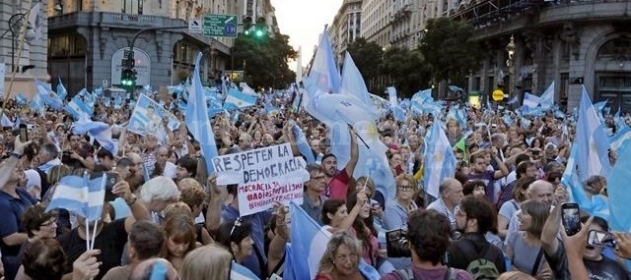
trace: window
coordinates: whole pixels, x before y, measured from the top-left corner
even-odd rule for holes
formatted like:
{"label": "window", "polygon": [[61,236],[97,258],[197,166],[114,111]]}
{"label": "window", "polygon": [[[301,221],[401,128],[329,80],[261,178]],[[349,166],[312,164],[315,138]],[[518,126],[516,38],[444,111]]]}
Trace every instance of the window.
{"label": "window", "polygon": [[83,11],[83,0],[74,0],[73,6],[75,7],[75,11]]}
{"label": "window", "polygon": [[143,12],[143,1],[145,0],[121,0],[123,5],[122,8],[122,13],[129,14],[137,14],[141,15]]}
{"label": "window", "polygon": [[65,34],[50,38],[49,38],[48,42],[49,46],[49,57],[53,58],[57,57],[82,56],[85,55],[86,50],[86,46],[85,41],[80,35],[76,34]]}

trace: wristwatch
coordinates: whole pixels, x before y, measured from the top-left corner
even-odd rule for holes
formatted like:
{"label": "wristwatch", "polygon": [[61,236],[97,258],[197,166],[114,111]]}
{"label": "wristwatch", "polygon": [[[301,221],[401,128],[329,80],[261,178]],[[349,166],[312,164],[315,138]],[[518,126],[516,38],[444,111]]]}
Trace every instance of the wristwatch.
{"label": "wristwatch", "polygon": [[131,201],[125,201],[128,206],[132,206],[137,200],[137,197],[133,194],[132,193],[132,197]]}

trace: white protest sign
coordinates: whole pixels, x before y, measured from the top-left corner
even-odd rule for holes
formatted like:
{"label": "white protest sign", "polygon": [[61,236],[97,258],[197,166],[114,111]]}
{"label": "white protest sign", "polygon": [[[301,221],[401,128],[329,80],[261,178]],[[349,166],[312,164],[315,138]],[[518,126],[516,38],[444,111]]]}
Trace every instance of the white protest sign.
{"label": "white protest sign", "polygon": [[294,157],[289,143],[257,149],[239,153],[216,157],[212,159],[217,178],[218,185],[238,184],[239,211],[242,217],[269,209],[276,202],[287,204],[291,201],[302,205],[303,197],[303,182],[309,180],[309,173],[305,170],[306,162],[300,157]]}

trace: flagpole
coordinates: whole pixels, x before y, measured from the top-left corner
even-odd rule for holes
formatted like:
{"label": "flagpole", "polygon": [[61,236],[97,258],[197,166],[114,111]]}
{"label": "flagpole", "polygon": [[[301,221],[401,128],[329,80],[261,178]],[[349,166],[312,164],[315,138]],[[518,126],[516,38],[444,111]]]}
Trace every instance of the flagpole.
{"label": "flagpole", "polygon": [[[31,12],[31,7],[32,0],[24,0],[21,5],[27,4],[28,10],[22,18],[22,25],[20,31],[19,43],[18,54],[16,64],[19,70],[20,61],[24,48],[24,43],[28,29],[28,25],[27,21]],[[9,84],[8,90],[4,93],[5,97],[2,107],[2,111],[0,111],[0,119],[4,113],[7,104],[11,94],[16,75],[15,65],[12,65],[12,75]],[[11,54],[14,56],[16,54]]]}

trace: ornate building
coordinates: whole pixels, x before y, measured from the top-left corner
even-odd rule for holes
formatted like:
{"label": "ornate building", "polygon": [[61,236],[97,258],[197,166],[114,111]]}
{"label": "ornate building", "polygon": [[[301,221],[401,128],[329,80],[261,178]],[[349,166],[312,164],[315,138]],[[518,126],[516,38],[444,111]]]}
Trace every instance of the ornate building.
{"label": "ornate building", "polygon": [[483,67],[469,78],[469,90],[488,94],[499,85],[503,85],[505,93],[522,96],[524,92],[531,92],[538,95],[553,81],[555,81],[556,102],[571,108],[578,106],[583,84],[594,102],[608,99],[612,108],[620,107],[631,110],[631,24],[629,24],[630,0],[570,2],[511,0],[492,0],[479,2],[461,3],[458,10],[450,13],[451,18],[466,20],[472,23],[477,30],[474,39],[483,43],[488,52],[483,62]]}
{"label": "ornate building", "polygon": [[[3,1],[0,4],[0,43],[1,49],[0,56],[2,59],[0,62],[5,64],[4,82],[4,94],[14,94],[21,93],[31,97],[35,91],[35,87],[32,79],[35,78],[47,81],[49,78],[47,71],[47,47],[48,29],[45,17],[45,12],[47,9],[47,3],[34,1]],[[23,44],[19,43],[23,24],[27,24],[32,21],[36,26],[36,30],[28,29]],[[10,93],[9,90],[11,81],[14,76],[14,82]],[[31,11],[29,18],[26,18],[26,14]]]}
{"label": "ornate building", "polygon": [[338,66],[342,64],[344,59],[344,55],[346,50],[350,44],[360,37],[362,28],[362,0],[344,0],[333,20],[332,24],[328,26],[327,31],[331,40],[332,49],[336,56],[336,59]]}
{"label": "ornate building", "polygon": [[91,90],[98,87],[117,86],[120,81],[120,65],[123,49],[128,47],[134,34],[143,29],[155,29],[165,27],[173,27],[169,29],[150,30],[142,33],[134,43],[138,86],[149,84],[155,87],[179,82],[180,74],[193,70],[195,58],[199,52],[203,52],[204,56],[201,77],[208,83],[212,83],[220,71],[231,68],[230,49],[234,42],[233,38],[211,38],[187,32],[188,20],[203,18],[203,14],[224,14],[237,16],[239,24],[246,15],[253,18],[265,17],[270,28],[278,29],[273,13],[274,9],[269,0],[158,0],[152,1],[138,0],[102,1],[70,0],[48,0],[48,68],[50,75],[61,77],[71,95],[85,87]]}

